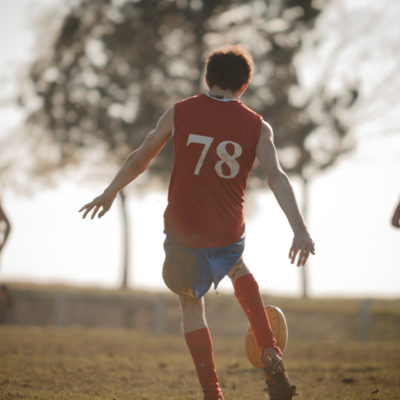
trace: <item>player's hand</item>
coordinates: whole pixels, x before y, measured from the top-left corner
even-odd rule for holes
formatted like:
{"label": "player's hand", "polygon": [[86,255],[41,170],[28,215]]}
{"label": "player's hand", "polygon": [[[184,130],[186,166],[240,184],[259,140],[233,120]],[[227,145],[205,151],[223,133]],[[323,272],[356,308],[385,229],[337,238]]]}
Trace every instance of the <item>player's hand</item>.
{"label": "player's hand", "polygon": [[290,249],[289,256],[289,260],[290,258],[292,264],[295,263],[297,256],[297,266],[304,266],[310,254],[315,254],[315,246],[313,241],[307,231],[300,231],[295,234],[292,245]]}
{"label": "player's hand", "polygon": [[79,211],[80,212],[84,211],[82,218],[86,217],[88,213],[92,211],[91,220],[95,217],[99,210],[101,209],[98,215],[98,218],[101,218],[111,207],[116,195],[105,192],[103,194],[97,197],[92,201],[82,207]]}

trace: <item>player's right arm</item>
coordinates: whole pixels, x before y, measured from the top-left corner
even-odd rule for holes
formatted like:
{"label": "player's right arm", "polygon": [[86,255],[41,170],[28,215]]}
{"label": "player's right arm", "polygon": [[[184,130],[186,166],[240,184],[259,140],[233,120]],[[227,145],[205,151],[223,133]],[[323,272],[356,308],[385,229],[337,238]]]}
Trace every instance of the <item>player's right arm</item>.
{"label": "player's right arm", "polygon": [[109,210],[118,192],[135,179],[139,175],[146,170],[150,162],[162,149],[172,134],[174,115],[174,107],[170,106],[164,113],[157,122],[156,126],[147,136],[139,148],[131,152],[128,156],[110,184],[101,195],[97,197],[92,201],[81,208],[79,212],[84,211],[82,218],[85,218],[88,213],[93,210],[91,217],[93,219],[101,207],[101,211],[98,215],[99,219]]}
{"label": "player's right arm", "polygon": [[281,208],[284,212],[290,224],[294,234],[292,245],[289,252],[289,257],[293,264],[298,254],[298,260],[297,265],[300,266],[304,265],[310,253],[315,254],[314,244],[309,234],[305,223],[299,210],[292,186],[287,176],[281,167],[279,163],[275,146],[273,140],[273,133],[272,129],[268,123],[263,120],[260,137],[256,149],[256,154],[266,174],[269,187],[271,188]]}

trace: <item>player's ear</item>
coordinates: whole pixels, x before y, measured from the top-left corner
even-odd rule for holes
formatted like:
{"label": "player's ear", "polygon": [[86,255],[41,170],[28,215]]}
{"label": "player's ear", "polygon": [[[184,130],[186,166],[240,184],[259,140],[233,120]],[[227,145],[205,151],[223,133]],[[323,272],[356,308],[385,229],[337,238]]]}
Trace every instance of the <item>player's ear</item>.
{"label": "player's ear", "polygon": [[246,90],[249,83],[248,81],[246,82],[242,85],[242,86],[239,91],[241,95],[242,94],[243,94],[245,90]]}
{"label": "player's ear", "polygon": [[206,85],[207,83],[208,88],[210,88],[210,86],[209,81],[207,77],[205,77]]}

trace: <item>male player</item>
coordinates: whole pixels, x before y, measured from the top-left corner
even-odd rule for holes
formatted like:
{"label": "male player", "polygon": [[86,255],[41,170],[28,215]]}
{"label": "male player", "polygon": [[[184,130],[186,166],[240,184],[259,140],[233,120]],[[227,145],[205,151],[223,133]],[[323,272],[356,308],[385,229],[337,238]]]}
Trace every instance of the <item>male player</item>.
{"label": "male player", "polygon": [[247,316],[254,333],[258,346],[262,348],[269,393],[272,400],[292,399],[294,388],[290,383],[281,358],[282,353],[276,344],[256,281],[245,265],[242,257],[245,229],[243,207],[247,179],[257,156],[266,174],[269,185],[292,228],[294,236],[289,255],[291,262],[303,267],[310,253],[314,254],[314,245],[298,208],[290,182],[278,163],[271,126],[256,113],[239,101],[252,76],[253,62],[250,56],[239,47],[233,46],[211,53],[206,62],[206,80],[210,91],[180,101],[166,110],[140,147],[129,155],[116,175],[104,192],[82,208],[84,219],[91,210],[93,219],[97,213],[100,218],[109,210],[118,192],[145,170],[152,158],[156,156],[172,135],[174,148],[174,164],[169,186],[168,203],[164,216],[166,239],[164,245],[166,256],[163,269],[163,277],[167,286],[179,296],[185,339],[193,359],[205,400],[219,400],[223,399],[213,359],[212,342],[205,316],[203,297],[213,282],[216,287],[222,278],[228,275],[233,282],[235,295]]}

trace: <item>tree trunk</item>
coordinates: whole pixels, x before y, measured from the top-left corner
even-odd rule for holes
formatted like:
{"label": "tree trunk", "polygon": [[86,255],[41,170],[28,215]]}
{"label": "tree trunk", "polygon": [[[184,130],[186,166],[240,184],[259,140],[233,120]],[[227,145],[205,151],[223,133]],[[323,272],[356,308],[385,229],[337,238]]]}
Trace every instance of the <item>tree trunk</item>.
{"label": "tree trunk", "polygon": [[128,288],[129,268],[129,245],[130,239],[129,224],[127,207],[126,200],[126,196],[123,190],[119,191],[119,196],[121,207],[121,212],[123,233],[122,244],[122,279],[121,288]]}
{"label": "tree trunk", "polygon": [[[307,224],[308,219],[309,203],[309,182],[307,178],[303,177],[302,178],[302,213],[303,217]],[[305,265],[301,267],[302,275],[302,297],[304,298],[308,298],[309,296],[308,279],[308,269],[307,271],[308,260]]]}

